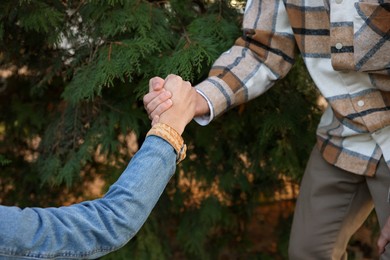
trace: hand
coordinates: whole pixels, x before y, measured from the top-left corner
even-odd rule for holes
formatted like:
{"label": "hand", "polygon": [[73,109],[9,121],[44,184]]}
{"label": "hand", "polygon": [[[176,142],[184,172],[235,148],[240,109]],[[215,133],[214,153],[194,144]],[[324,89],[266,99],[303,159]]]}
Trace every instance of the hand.
{"label": "hand", "polygon": [[[149,117],[152,121],[152,125],[157,122],[160,115],[171,107],[172,103],[170,99],[171,94],[169,91],[167,92],[164,91],[164,80],[159,77],[155,77],[149,80],[149,93],[144,96],[143,100],[145,109],[148,113]],[[203,96],[198,93],[197,92],[196,103],[195,116],[200,116],[205,115],[210,113],[209,107],[207,101]]]}
{"label": "hand", "polygon": [[[172,94],[171,100],[172,102],[172,106],[160,115],[158,122],[167,124],[176,130],[180,135],[184,130],[185,126],[191,121],[194,116],[195,112],[197,92],[191,85],[188,81],[183,81],[181,77],[174,75],[169,75],[165,80],[164,88]],[[159,105],[155,106],[158,107]]]}
{"label": "hand", "polygon": [[378,250],[379,254],[382,254],[385,250],[386,245],[390,242],[390,217],[389,217],[386,222],[386,223],[382,229],[380,235],[380,236],[377,242]]}
{"label": "hand", "polygon": [[153,125],[158,122],[160,115],[167,110],[172,106],[172,100],[170,99],[172,95],[171,92],[167,91],[163,87],[165,80],[159,77],[155,77],[149,80],[149,93],[144,96],[143,100],[144,106]]}

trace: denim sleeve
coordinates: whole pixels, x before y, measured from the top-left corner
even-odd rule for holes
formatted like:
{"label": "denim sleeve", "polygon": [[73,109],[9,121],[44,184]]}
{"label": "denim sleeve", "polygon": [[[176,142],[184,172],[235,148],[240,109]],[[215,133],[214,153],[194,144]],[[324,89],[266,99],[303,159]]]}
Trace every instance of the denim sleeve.
{"label": "denim sleeve", "polygon": [[102,256],[123,246],[134,236],[144,223],[158,200],[176,168],[176,155],[171,145],[159,137],[149,135],[118,180],[112,185],[107,193],[103,198],[59,208],[24,208],[0,206],[0,259],[92,259]]}

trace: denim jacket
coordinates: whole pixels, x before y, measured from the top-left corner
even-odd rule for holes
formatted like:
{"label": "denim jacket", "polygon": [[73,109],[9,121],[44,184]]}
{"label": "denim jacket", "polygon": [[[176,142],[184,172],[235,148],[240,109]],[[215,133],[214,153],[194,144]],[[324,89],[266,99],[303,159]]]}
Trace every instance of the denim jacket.
{"label": "denim jacket", "polygon": [[121,176],[110,188],[106,195],[102,198],[69,206],[56,208],[24,208],[0,206],[0,259],[92,259],[100,257],[125,245],[138,231],[146,220],[174,172],[176,168],[176,155],[172,146],[160,137],[154,136],[148,136],[141,148],[133,158]]}

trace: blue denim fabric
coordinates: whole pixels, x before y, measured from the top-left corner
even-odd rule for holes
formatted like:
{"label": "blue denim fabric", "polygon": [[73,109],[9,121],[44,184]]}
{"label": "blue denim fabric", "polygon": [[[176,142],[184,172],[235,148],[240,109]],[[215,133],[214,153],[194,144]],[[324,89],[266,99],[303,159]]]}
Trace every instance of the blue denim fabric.
{"label": "blue denim fabric", "polygon": [[92,259],[102,256],[123,246],[134,236],[144,223],[149,215],[174,172],[176,168],[176,155],[173,148],[164,140],[155,136],[149,136],[131,161],[126,169],[117,181],[112,185],[107,193],[103,198],[84,202],[65,207],[53,208],[28,208],[22,209],[15,207],[0,206],[0,259]]}

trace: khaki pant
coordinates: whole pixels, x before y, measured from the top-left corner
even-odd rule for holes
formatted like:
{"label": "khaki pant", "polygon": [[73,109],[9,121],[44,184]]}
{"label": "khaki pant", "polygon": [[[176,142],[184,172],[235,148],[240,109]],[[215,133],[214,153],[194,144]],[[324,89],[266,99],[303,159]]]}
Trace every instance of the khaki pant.
{"label": "khaki pant", "polygon": [[[387,200],[390,184],[390,171],[383,159],[381,160],[375,177],[367,177],[353,174],[333,166],[323,160],[317,148],[313,148],[301,185],[300,192],[295,210],[293,224],[290,238],[289,255],[289,260],[318,260],[322,259],[333,260],[347,259],[346,248],[351,237],[364,222],[374,207],[377,214],[380,227],[384,225],[390,214],[390,206]],[[389,246],[381,259],[390,259],[390,246]]]}

